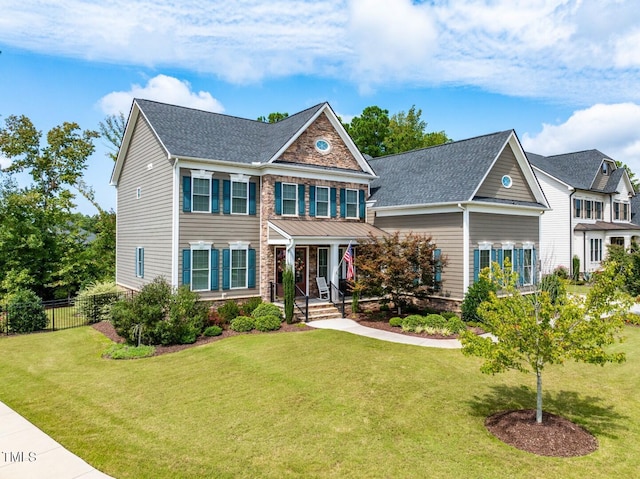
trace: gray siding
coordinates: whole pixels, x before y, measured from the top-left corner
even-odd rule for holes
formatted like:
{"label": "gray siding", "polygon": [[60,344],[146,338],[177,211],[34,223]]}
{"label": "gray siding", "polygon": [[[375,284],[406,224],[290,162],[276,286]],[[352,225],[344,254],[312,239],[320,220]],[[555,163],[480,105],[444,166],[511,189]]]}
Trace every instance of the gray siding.
{"label": "gray siding", "polygon": [[[116,279],[118,284],[130,288],[137,289],[159,276],[163,276],[169,281],[171,277],[172,191],[173,179],[173,170],[167,159],[164,151],[143,117],[139,115],[117,187],[117,224]],[[135,255],[136,247],[144,247],[144,279],[135,276]],[[137,198],[137,188],[141,188],[141,198]]]}
{"label": "gray siding", "polygon": [[462,298],[463,294],[463,236],[462,213],[443,213],[439,214],[402,216],[394,217],[375,217],[374,225],[389,232],[398,231],[402,234],[414,233],[431,235],[437,246],[447,259],[447,263],[442,272],[443,292],[449,293],[452,298]]}
{"label": "gray siding", "polygon": [[474,262],[473,251],[478,248],[478,243],[483,242],[489,242],[493,244],[495,248],[501,248],[503,242],[513,242],[516,248],[520,248],[523,242],[533,242],[539,254],[539,228],[540,220],[538,216],[521,216],[483,213],[470,213],[469,224],[470,235],[469,238],[470,243],[469,247],[470,251],[469,264],[471,265],[470,270],[470,279],[469,284],[473,283],[473,266]]}
{"label": "gray siding", "polygon": [[[477,196],[482,197],[513,200],[535,202],[536,200],[520,167],[511,148],[508,145],[501,154],[483,183],[477,192]],[[512,179],[512,185],[509,189],[502,186],[501,180],[504,175],[509,175]]]}
{"label": "gray siding", "polygon": [[[206,299],[211,298],[220,298],[224,292],[225,297],[255,296],[259,295],[260,279],[260,220],[258,215],[223,214],[223,190],[222,181],[231,178],[225,173],[215,172],[213,178],[220,180],[219,196],[220,206],[220,213],[183,212],[183,195],[182,176],[190,176],[190,170],[181,168],[180,195],[178,268],[179,274],[178,284],[182,284],[182,249],[190,249],[190,242],[204,241],[213,243],[212,248],[220,250],[229,249],[229,242],[244,241],[250,242],[250,248],[256,249],[256,289],[242,289],[222,290],[222,253],[220,253],[219,276],[220,287],[218,291],[206,292],[199,292],[200,296]],[[249,181],[256,183],[256,212],[260,212],[260,183],[258,177],[253,176]]]}

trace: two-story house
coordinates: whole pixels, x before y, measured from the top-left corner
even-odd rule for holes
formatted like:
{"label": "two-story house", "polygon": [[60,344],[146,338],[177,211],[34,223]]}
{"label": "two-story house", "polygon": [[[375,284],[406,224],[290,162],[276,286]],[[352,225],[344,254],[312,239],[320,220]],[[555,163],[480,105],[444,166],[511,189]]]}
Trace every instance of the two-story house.
{"label": "two-story house", "polygon": [[541,265],[544,272],[550,272],[560,265],[573,271],[572,258],[576,255],[580,260],[579,274],[589,273],[598,269],[607,252],[607,245],[616,244],[628,248],[640,235],[640,227],[632,222],[631,202],[635,194],[625,168],[618,168],[614,160],[597,150],[588,150],[546,157],[531,153],[527,155],[552,209],[543,216],[541,235]]}
{"label": "two-story house", "polygon": [[265,299],[281,295],[282,271],[287,264],[294,268],[299,295],[317,296],[316,276],[339,286],[346,273],[342,259],[346,248],[372,235],[379,236],[395,231],[431,234],[448,264],[441,273],[441,297],[459,301],[482,268],[509,258],[526,285],[536,282],[541,214],[549,207],[513,130],[407,153],[366,161],[326,102],[272,124],[139,99],[133,104],[111,180],[117,191],[116,283],[134,291],[161,275],[174,286],[187,285],[207,300],[259,296]]}

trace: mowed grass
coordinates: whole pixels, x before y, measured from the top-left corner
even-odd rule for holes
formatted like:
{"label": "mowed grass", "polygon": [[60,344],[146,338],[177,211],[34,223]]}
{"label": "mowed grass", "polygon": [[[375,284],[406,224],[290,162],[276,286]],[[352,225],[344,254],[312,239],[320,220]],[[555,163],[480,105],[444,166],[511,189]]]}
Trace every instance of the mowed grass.
{"label": "mowed grass", "polygon": [[635,477],[640,469],[640,364],[640,328],[626,328],[627,342],[617,347],[627,351],[627,363],[602,367],[574,363],[551,368],[544,378],[545,410],[562,415],[588,428],[599,440],[599,451],[577,459],[540,457],[513,448],[492,437],[484,427],[485,417],[499,410],[535,407],[535,376],[512,372],[491,377],[478,373],[479,360],[465,357],[459,352],[387,343],[333,330],[238,336],[168,355],[129,361],[104,360],[101,355],[110,342],[89,326],[53,333],[0,338],[0,399],[95,467],[117,478],[392,478],[536,478]]}

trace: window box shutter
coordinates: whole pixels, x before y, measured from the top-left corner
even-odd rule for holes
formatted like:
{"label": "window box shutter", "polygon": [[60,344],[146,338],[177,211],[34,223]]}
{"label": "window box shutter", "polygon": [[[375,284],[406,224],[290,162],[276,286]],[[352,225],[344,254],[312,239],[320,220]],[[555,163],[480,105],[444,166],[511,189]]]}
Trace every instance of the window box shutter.
{"label": "window box shutter", "polygon": [[275,214],[277,215],[281,215],[282,213],[282,186],[281,182],[275,182]]}
{"label": "window box shutter", "polygon": [[190,277],[191,269],[190,271],[191,261],[191,253],[190,249],[183,249],[182,254],[182,285],[190,285]]}
{"label": "window box shutter", "polygon": [[248,281],[247,288],[255,288],[256,284],[256,250],[249,248],[248,251]]}
{"label": "window box shutter", "polygon": [[223,214],[230,214],[231,210],[231,180],[223,180]]}
{"label": "window box shutter", "polygon": [[211,213],[219,213],[219,179],[211,179]]}
{"label": "window box shutter", "polygon": [[183,176],[183,212],[191,212],[191,176]]}
{"label": "window box shutter", "polygon": [[219,249],[212,249],[210,253],[210,268],[211,282],[210,286],[212,291],[217,291],[219,288]]}
{"label": "window box shutter", "polygon": [[316,203],[315,205],[316,200],[315,196],[316,190],[315,186],[309,186],[309,215],[313,217],[316,215]]}
{"label": "window box shutter", "polygon": [[249,185],[249,215],[256,215],[256,183],[250,182]]}
{"label": "window box shutter", "polygon": [[346,214],[346,191],[344,188],[340,188],[340,216],[341,218],[345,218]]}
{"label": "window box shutter", "polygon": [[301,184],[302,185],[298,185],[298,212],[299,216],[305,216],[305,185]]}
{"label": "window box shutter", "polygon": [[222,290],[226,290],[230,289],[230,249],[223,249],[222,272]]}
{"label": "window box shutter", "polygon": [[363,190],[359,190],[359,215],[360,219],[365,219],[366,211],[365,195],[365,191]]}
{"label": "window box shutter", "polygon": [[479,276],[479,272],[480,254],[478,249],[474,249],[473,255],[474,261],[473,268],[474,282],[478,281]]}
{"label": "window box shutter", "polygon": [[331,188],[330,191],[330,203],[331,217],[334,218],[337,216],[337,209],[336,204],[337,196],[337,192],[336,188]]}

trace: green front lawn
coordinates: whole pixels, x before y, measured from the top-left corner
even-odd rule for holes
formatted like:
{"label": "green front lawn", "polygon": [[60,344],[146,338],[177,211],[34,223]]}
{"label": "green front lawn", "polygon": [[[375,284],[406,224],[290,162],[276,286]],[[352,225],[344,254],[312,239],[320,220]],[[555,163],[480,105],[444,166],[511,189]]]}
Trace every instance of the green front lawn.
{"label": "green front lawn", "polygon": [[634,477],[640,468],[640,401],[636,400],[640,381],[640,328],[627,327],[628,341],[621,346],[629,354],[626,364],[601,367],[579,364],[551,368],[545,379],[545,409],[577,421],[597,436],[601,448],[589,456],[574,458],[539,457],[508,446],[491,436],[482,425],[486,416],[499,410],[535,407],[535,377],[513,372],[493,377],[479,374],[479,360],[463,357],[460,351],[433,349],[388,343],[328,330],[274,334],[252,334],[237,336],[172,354],[128,361],[105,360],[100,356],[110,342],[90,326],[53,333],[0,338],[0,399],[87,461],[115,478],[289,478],[405,478],[444,477],[459,478]]}

